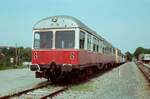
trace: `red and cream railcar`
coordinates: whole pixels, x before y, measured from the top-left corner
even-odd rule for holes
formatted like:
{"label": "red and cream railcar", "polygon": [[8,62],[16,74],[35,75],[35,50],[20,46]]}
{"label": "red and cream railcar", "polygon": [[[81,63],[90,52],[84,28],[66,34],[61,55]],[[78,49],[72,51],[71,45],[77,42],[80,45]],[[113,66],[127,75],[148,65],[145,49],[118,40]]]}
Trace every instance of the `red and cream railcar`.
{"label": "red and cream railcar", "polygon": [[93,66],[97,66],[98,70],[99,69],[107,68],[104,66],[108,66],[105,64],[115,64],[120,62],[118,54],[118,50],[121,53],[118,49],[114,47],[103,38],[100,36],[94,31],[89,28],[77,19],[73,17],[69,16],[51,16],[53,17],[48,17],[41,20],[36,23],[33,28],[33,33],[34,37],[33,41],[32,60],[32,64],[29,68],[33,71],[36,71],[36,77],[43,77],[47,78],[50,77],[50,79],[56,78],[55,74],[56,75],[60,75],[63,72],[70,72],[75,69],[81,69],[79,70]]}

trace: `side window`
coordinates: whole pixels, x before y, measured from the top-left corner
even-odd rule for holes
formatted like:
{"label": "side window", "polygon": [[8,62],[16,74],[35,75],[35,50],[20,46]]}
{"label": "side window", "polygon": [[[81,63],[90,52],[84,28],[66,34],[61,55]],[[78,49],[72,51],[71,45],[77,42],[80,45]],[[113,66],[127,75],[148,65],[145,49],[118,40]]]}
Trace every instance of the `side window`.
{"label": "side window", "polygon": [[118,56],[122,56],[120,54],[120,50],[118,50]]}
{"label": "side window", "polygon": [[95,53],[96,49],[96,39],[97,38],[93,37],[93,50]]}
{"label": "side window", "polygon": [[112,54],[111,47],[111,45],[109,49],[109,54]]}
{"label": "side window", "polygon": [[97,52],[99,52],[99,40],[97,40]]}
{"label": "side window", "polygon": [[108,46],[106,46],[106,54],[108,54]]}
{"label": "side window", "polygon": [[105,46],[103,46],[103,54],[105,54]]}
{"label": "side window", "polygon": [[104,54],[108,53],[107,52],[107,48],[105,46],[104,48]]}
{"label": "side window", "polygon": [[103,44],[101,40],[99,41],[100,51],[102,54],[103,52],[103,48],[102,45],[103,47],[102,43]]}
{"label": "side window", "polygon": [[116,54],[115,49],[114,47],[113,49],[113,54],[115,55]]}
{"label": "side window", "polygon": [[80,42],[79,40],[80,45],[79,43],[80,49],[85,49],[85,33],[81,31],[80,32]]}
{"label": "side window", "polygon": [[88,34],[87,41],[87,46],[88,50],[91,50],[91,38],[90,34]]}
{"label": "side window", "polygon": [[104,55],[104,42],[102,42],[102,52]]}

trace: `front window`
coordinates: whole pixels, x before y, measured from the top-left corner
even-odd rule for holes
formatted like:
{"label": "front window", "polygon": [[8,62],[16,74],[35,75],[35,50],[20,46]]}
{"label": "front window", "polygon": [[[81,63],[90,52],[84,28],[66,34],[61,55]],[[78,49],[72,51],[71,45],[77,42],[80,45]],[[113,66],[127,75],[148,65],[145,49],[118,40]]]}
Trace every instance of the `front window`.
{"label": "front window", "polygon": [[74,48],[75,44],[74,45],[75,39],[75,31],[56,31],[55,37],[56,35],[55,43],[55,47],[58,48]]}
{"label": "front window", "polygon": [[52,31],[45,31],[41,32],[35,32],[34,39],[34,48],[39,48],[43,49],[52,48],[52,41],[53,35]]}

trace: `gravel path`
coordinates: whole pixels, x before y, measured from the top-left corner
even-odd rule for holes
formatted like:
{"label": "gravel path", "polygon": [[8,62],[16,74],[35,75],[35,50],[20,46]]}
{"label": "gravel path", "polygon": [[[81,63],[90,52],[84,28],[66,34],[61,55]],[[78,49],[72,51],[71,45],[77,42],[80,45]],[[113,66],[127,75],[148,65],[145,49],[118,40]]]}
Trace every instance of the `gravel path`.
{"label": "gravel path", "polygon": [[[85,83],[78,85],[77,85],[70,87],[70,90],[64,92],[54,97],[54,99],[150,99],[150,85],[146,79],[137,67],[133,62],[129,62],[120,66],[119,68],[116,68],[98,77],[92,79]],[[43,83],[47,81],[44,79],[36,79],[33,71],[32,73],[29,69],[16,69],[14,70],[8,70],[0,71],[0,96],[2,96],[17,92],[34,87]]]}
{"label": "gravel path", "polygon": [[[113,70],[106,73],[96,78],[94,78],[88,82],[81,85],[75,86],[74,86],[67,91],[55,97],[54,99],[150,99],[150,85],[143,75],[137,67],[133,62],[129,62],[129,63],[124,64],[118,68],[113,69]],[[119,70],[120,67],[120,72]]]}
{"label": "gravel path", "polygon": [[0,96],[2,96],[18,92],[23,90],[32,88],[45,82],[47,80],[43,79],[39,79],[35,78],[35,76],[34,72],[33,72],[28,69],[13,69],[11,70],[6,70],[0,71]]}

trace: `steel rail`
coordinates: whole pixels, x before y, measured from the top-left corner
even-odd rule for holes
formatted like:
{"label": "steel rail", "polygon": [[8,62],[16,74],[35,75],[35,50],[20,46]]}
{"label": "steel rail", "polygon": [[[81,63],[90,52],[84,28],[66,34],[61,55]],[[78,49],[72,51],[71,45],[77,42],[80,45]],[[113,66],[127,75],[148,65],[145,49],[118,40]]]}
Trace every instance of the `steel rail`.
{"label": "steel rail", "polygon": [[[150,72],[148,72],[148,71],[144,70],[146,69],[149,69],[149,71],[150,71],[150,69],[150,68],[146,67],[143,63],[136,63],[136,64],[140,70],[146,77],[150,82]],[[143,67],[140,66],[141,64],[142,66]]]}
{"label": "steel rail", "polygon": [[65,87],[61,89],[49,94],[50,95],[45,96],[39,99],[43,99],[52,98],[57,95],[69,89],[66,87]]}
{"label": "steel rail", "polygon": [[48,83],[44,85],[43,85],[33,88],[29,89],[19,92],[12,94],[0,97],[0,99],[7,99],[17,96],[17,97],[23,95],[21,94],[25,94],[32,91],[45,87],[49,85],[49,83]]}

